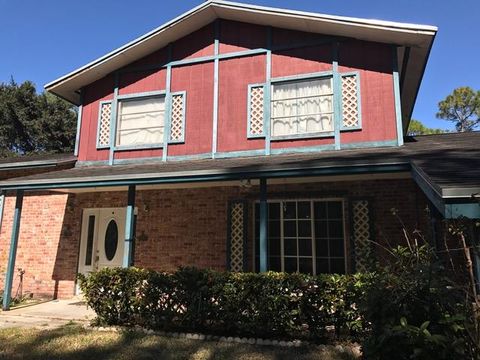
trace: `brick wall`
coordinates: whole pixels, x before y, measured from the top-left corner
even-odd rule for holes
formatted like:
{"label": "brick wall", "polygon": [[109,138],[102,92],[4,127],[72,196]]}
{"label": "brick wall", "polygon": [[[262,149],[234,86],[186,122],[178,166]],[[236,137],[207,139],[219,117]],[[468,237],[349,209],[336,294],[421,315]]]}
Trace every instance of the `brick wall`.
{"label": "brick wall", "polygon": [[[258,187],[245,188],[231,187],[137,191],[136,204],[138,210],[135,258],[135,265],[160,270],[171,271],[182,265],[191,265],[222,270],[226,265],[227,205],[229,200],[246,198],[250,200],[249,242],[248,247],[250,269],[252,265],[253,233],[253,202],[257,197]],[[77,266],[82,212],[82,208],[113,207],[124,207],[127,202],[127,191],[71,194],[45,193],[25,194],[16,266],[25,270],[24,281],[24,291],[32,292],[37,297],[70,297],[73,293]],[[337,196],[371,197],[375,222],[376,240],[382,243],[400,243],[404,241],[401,231],[402,226],[391,213],[392,208],[398,209],[398,215],[410,231],[417,228],[428,229],[426,214],[422,211],[426,206],[426,199],[414,183],[408,179],[396,180],[346,181],[331,183],[317,183],[278,185],[269,186],[269,198],[317,198]],[[4,272],[6,268],[15,198],[9,195],[6,200],[4,219],[0,235],[0,285],[3,286]],[[14,294],[18,283],[18,275],[15,279]]]}

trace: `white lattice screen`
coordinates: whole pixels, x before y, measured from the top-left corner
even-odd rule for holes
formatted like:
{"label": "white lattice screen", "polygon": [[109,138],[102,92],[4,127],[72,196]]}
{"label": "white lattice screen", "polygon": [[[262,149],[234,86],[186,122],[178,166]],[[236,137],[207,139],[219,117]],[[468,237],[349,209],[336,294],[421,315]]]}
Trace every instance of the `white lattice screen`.
{"label": "white lattice screen", "polygon": [[260,86],[250,87],[249,102],[249,127],[248,132],[250,136],[256,136],[264,134],[264,85]]}
{"label": "white lattice screen", "polygon": [[112,105],[109,101],[108,103],[102,103],[100,109],[100,114],[99,121],[100,123],[98,129],[98,146],[103,147],[110,145],[110,133],[111,119]]}
{"label": "white lattice screen", "polygon": [[353,212],[353,233],[355,244],[355,249],[356,271],[361,272],[369,271],[372,260],[372,246],[371,242],[372,236],[370,226],[370,213],[368,200],[357,200],[353,202],[352,210]]}
{"label": "white lattice screen", "polygon": [[184,94],[173,94],[172,97],[171,113],[170,134],[170,141],[183,141],[184,137],[184,111],[185,101]]}
{"label": "white lattice screen", "polygon": [[350,128],[359,126],[359,108],[358,104],[357,83],[357,75],[347,75],[342,77],[342,102],[343,128]]}
{"label": "white lattice screen", "polygon": [[246,229],[244,228],[245,206],[244,202],[236,202],[231,204],[230,209],[230,271],[236,272],[240,272],[244,270],[244,243],[245,233]]}

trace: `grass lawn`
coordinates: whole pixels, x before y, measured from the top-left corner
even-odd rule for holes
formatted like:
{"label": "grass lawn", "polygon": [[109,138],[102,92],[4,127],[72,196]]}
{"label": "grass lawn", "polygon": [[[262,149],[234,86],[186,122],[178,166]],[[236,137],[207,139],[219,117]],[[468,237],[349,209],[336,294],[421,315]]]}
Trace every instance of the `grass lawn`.
{"label": "grass lawn", "polygon": [[217,359],[269,360],[283,359],[318,360],[322,359],[335,360],[348,360],[355,359],[350,354],[343,353],[332,346],[307,346],[296,348],[286,348],[230,343],[225,343],[171,338],[154,335],[147,335],[136,332],[100,332],[87,330],[77,325],[73,324],[52,330],[27,329],[13,328],[0,330],[0,359],[60,359],[64,360],[79,359],[95,360],[100,359],[168,359],[210,360]]}

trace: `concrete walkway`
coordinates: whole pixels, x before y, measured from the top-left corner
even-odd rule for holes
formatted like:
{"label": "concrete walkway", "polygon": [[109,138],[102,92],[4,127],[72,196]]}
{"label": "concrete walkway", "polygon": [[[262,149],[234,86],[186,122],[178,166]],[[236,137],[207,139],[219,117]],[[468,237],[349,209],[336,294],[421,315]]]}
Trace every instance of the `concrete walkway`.
{"label": "concrete walkway", "polygon": [[80,299],[72,299],[70,300],[55,300],[35,305],[25,307],[4,312],[0,312],[0,328],[21,327],[34,327],[50,329],[59,327],[73,321],[87,323],[96,316],[92,309],[88,309],[85,303]]}

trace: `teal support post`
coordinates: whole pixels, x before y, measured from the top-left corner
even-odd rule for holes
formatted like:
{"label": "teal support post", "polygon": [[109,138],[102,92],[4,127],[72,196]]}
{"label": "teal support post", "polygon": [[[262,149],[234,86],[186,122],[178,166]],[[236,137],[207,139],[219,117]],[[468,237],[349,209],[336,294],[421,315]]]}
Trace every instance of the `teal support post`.
{"label": "teal support post", "polygon": [[260,178],[260,210],[259,235],[260,239],[259,248],[259,262],[260,272],[267,272],[267,249],[268,227],[268,215],[267,192],[267,180],[264,178]]}
{"label": "teal support post", "polygon": [[134,217],[135,201],[135,196],[136,186],[131,184],[128,188],[128,202],[126,214],[125,237],[125,243],[123,263],[122,267],[127,268],[133,265],[132,256],[133,252],[134,238],[134,223],[135,215]]}
{"label": "teal support post", "polygon": [[12,229],[10,251],[7,270],[5,284],[3,300],[2,309],[5,311],[9,310],[10,306],[11,298],[11,294],[13,282],[15,266],[17,248],[20,226],[21,213],[22,209],[23,201],[23,197],[24,193],[23,190],[18,190],[16,194],[16,201],[14,213]]}
{"label": "teal support post", "polygon": [[333,127],[334,129],[334,142],[335,150],[340,150],[341,146],[340,131],[342,124],[342,82],[341,77],[339,71],[338,63],[339,51],[339,44],[335,42],[332,48],[332,59],[333,57],[332,66],[333,74],[332,83],[333,89],[334,121]]}
{"label": "teal support post", "polygon": [[399,146],[403,145],[404,141],[403,136],[403,127],[402,116],[401,103],[400,84],[398,68],[397,50],[397,46],[392,46],[392,64],[393,72],[392,74],[393,78],[394,94],[395,112],[397,132],[397,141]]}

